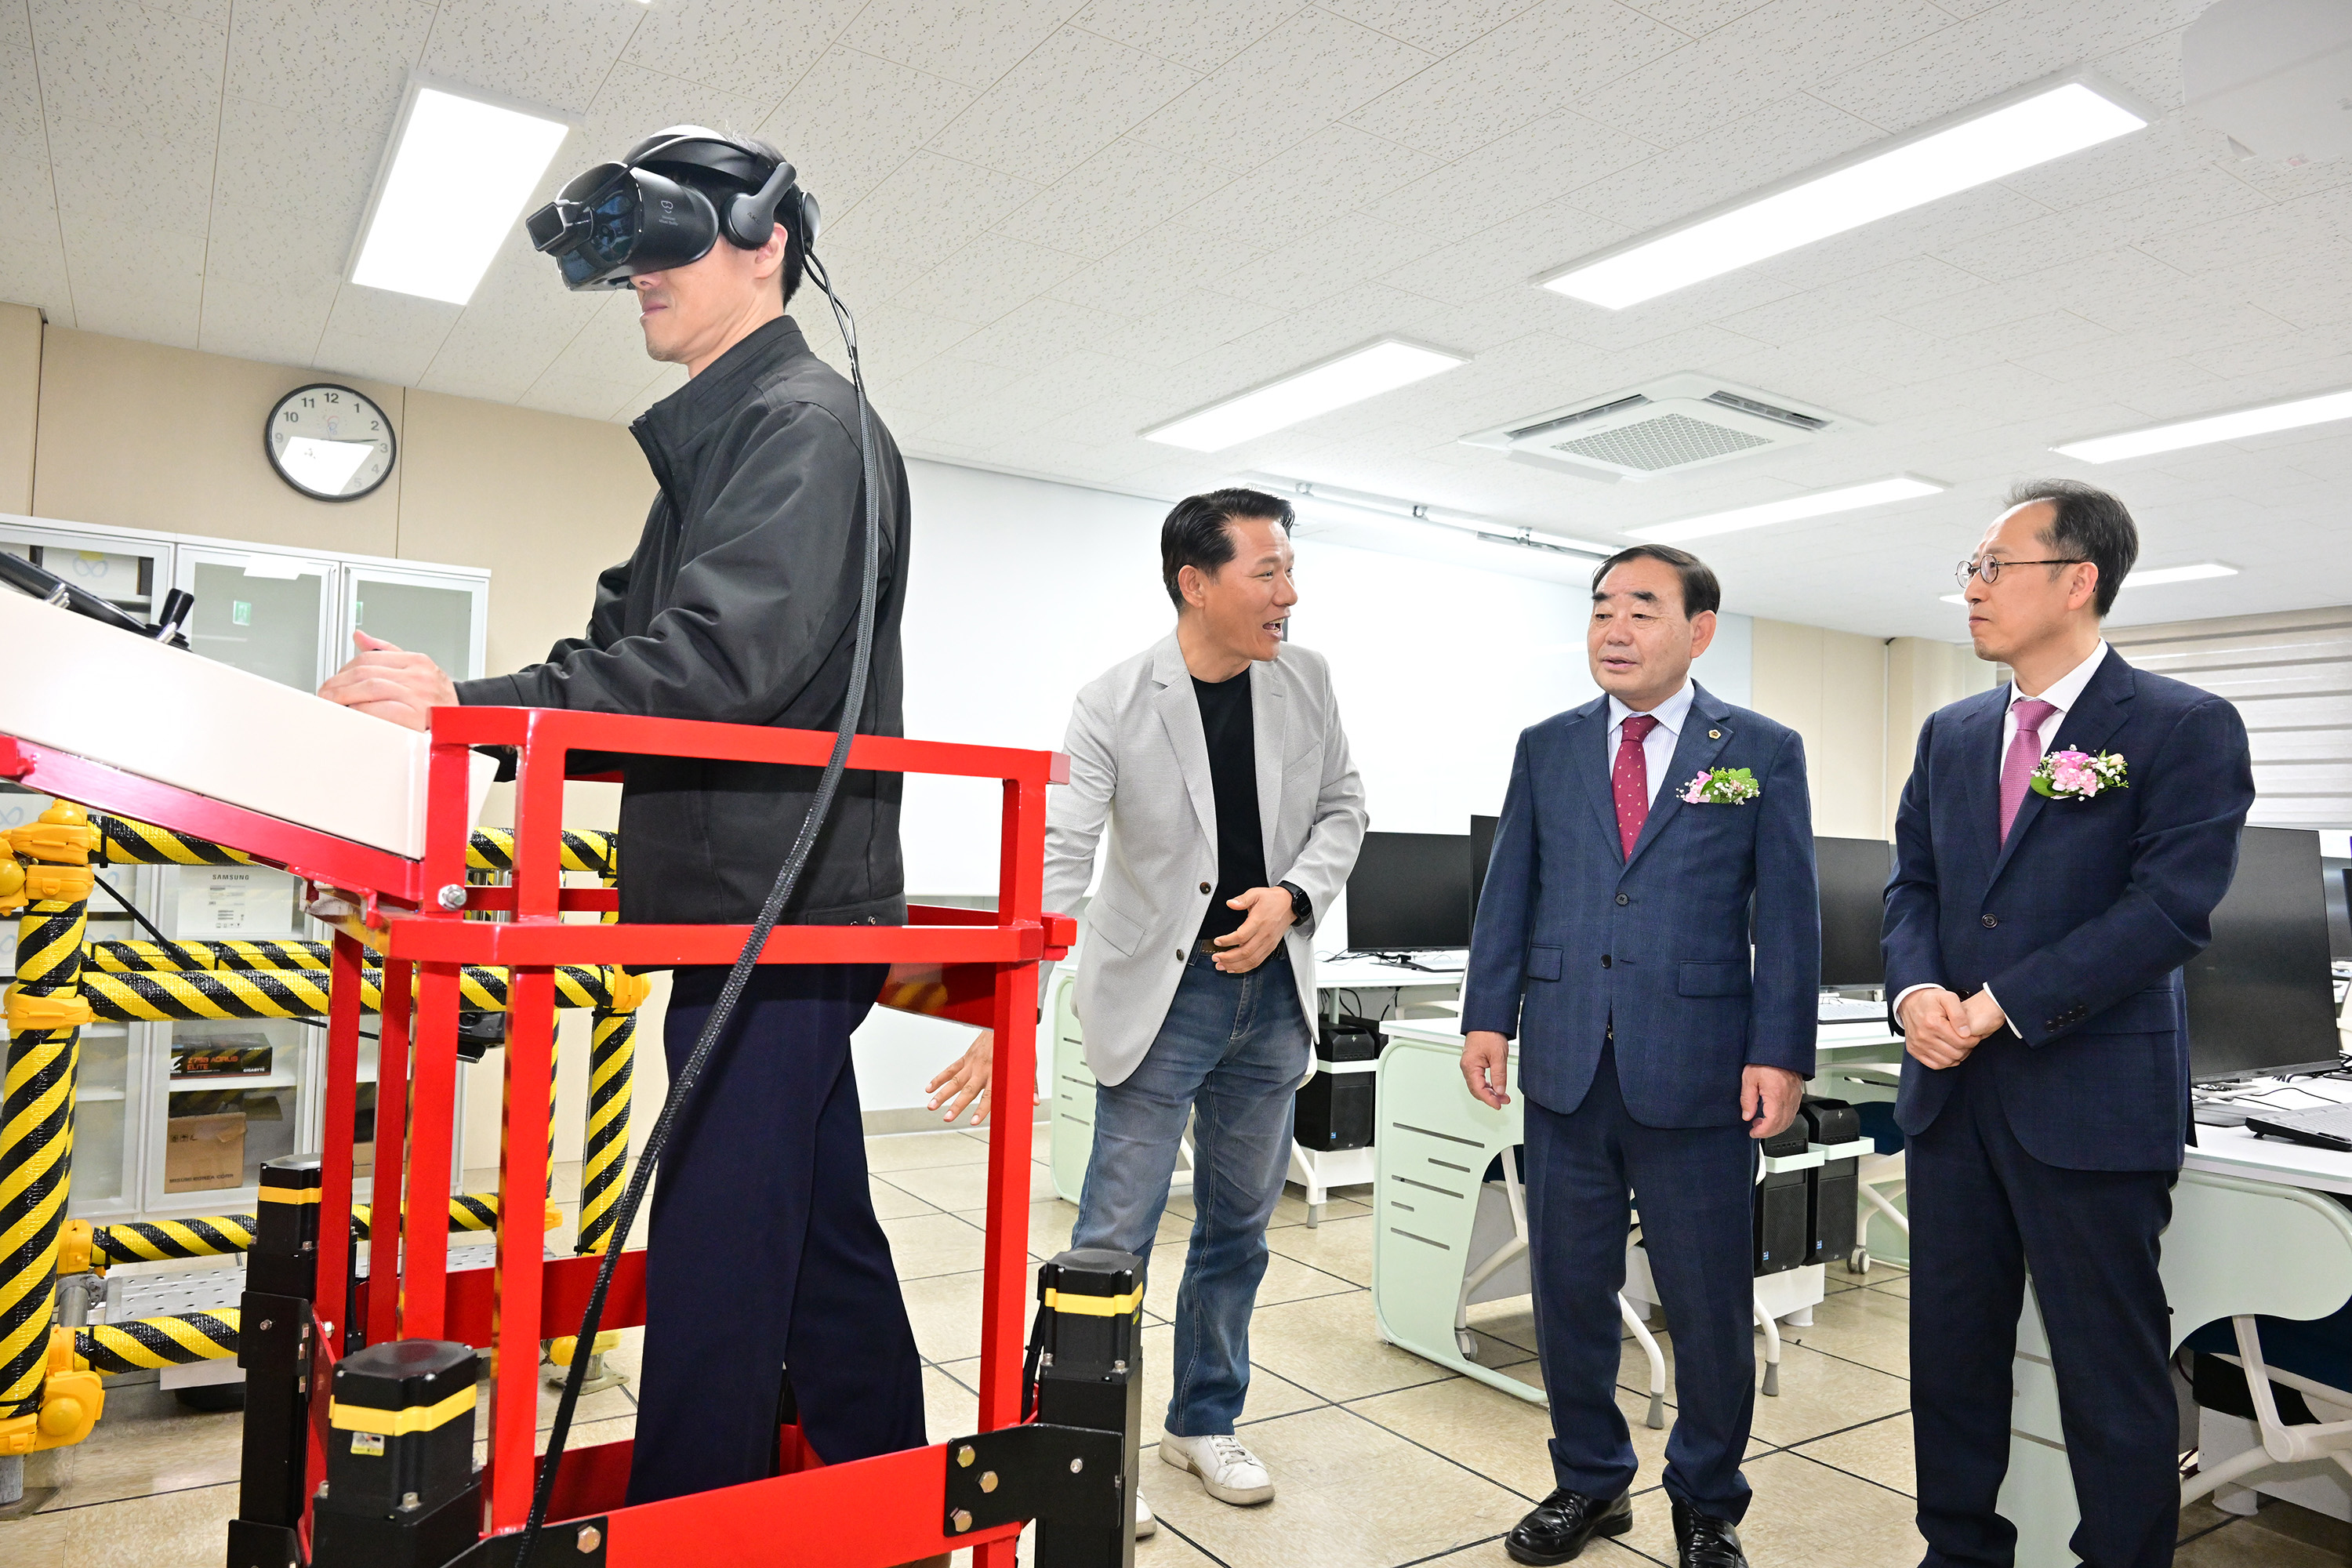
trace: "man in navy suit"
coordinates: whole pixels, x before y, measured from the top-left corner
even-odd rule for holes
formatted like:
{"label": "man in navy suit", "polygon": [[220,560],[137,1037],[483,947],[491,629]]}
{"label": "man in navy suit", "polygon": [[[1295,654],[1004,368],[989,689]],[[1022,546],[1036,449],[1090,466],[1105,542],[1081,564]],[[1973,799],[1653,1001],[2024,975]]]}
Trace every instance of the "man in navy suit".
{"label": "man in navy suit", "polygon": [[[2101,639],[2100,626],[2137,553],[2137,530],[2121,502],[2084,485],[2059,481],[2020,487],[1961,572],[1975,653],[2014,671],[2006,685],[1941,709],[1925,722],[1896,821],[1896,869],[1885,897],[1885,979],[1907,1047],[1895,1116],[1906,1137],[1912,1246],[1911,1330],[1919,1524],[1929,1566],[2011,1564],[2017,1531],[1995,1510],[2011,1446],[2013,1344],[2029,1270],[2049,1342],[2081,1523],[2070,1544],[2087,1568],[2154,1568],[2172,1562],[2178,1518],[2177,1409],[2167,1364],[2171,1335],[2158,1254],[2188,1129],[2189,1075],[2179,969],[2210,941],[2210,914],[2228,889],[2253,790],[2246,731],[2231,703],[2184,683],[2132,668]],[[2122,777],[2104,780],[2065,752],[2121,759]]]}
{"label": "man in navy suit", "polygon": [[1523,731],[1484,886],[1464,990],[1465,1074],[1473,1093],[1491,1107],[1507,1103],[1509,1036],[1520,1036],[1528,1200],[1538,1344],[1552,1416],[1555,1490],[1507,1537],[1515,1563],[1555,1565],[1629,1528],[1636,1459],[1616,1396],[1630,1188],[1638,1203],[1648,1261],[1674,1331],[1678,1409],[1663,1474],[1683,1568],[1745,1568],[1736,1527],[1750,1497],[1740,1470],[1754,1401],[1752,1205],[1755,1142],[1789,1126],[1814,1066],[1821,932],[1802,741],[1783,724],[1722,701],[1689,679],[1690,664],[1713,640],[1720,593],[1712,571],[1681,549],[1643,544],[1618,553],[1596,570],[1587,652],[1602,697]]}

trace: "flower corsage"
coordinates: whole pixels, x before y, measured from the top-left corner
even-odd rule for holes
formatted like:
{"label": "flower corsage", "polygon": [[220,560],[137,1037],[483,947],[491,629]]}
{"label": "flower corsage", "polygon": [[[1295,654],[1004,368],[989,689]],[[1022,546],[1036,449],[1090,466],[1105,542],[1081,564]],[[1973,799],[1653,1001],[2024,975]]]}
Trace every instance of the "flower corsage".
{"label": "flower corsage", "polygon": [[1721,768],[1700,772],[1681,793],[1680,799],[1688,804],[1741,805],[1756,799],[1761,791],[1748,768]]}
{"label": "flower corsage", "polygon": [[2058,800],[2088,800],[2109,789],[2128,788],[2126,760],[2117,752],[2093,754],[2072,749],[2049,752],[2030,777],[2030,787],[2037,794]]}

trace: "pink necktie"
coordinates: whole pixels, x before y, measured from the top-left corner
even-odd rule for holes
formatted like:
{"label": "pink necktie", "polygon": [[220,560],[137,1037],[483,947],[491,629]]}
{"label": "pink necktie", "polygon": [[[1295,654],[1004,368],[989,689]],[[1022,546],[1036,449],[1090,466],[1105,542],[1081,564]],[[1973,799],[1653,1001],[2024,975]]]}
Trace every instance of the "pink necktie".
{"label": "pink necktie", "polygon": [[1612,772],[1612,782],[1623,858],[1629,860],[1647,818],[1650,802],[1643,741],[1660,721],[1651,715],[1628,715],[1622,724],[1622,737]]}
{"label": "pink necktie", "polygon": [[2028,789],[2030,778],[2042,758],[2040,728],[2057,710],[2053,704],[2039,700],[2021,699],[2012,705],[2018,727],[2005,757],[2000,784],[2000,842],[2004,844]]}

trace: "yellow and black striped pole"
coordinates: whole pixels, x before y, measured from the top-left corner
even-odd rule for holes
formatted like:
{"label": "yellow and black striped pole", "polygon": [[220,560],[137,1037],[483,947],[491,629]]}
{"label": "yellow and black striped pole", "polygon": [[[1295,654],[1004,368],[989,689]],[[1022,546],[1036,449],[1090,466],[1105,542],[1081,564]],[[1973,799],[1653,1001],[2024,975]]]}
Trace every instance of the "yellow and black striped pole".
{"label": "yellow and black striped pole", "polygon": [[91,1266],[100,1270],[120,1264],[243,1254],[252,1249],[257,1218],[249,1213],[148,1222],[131,1222],[91,1226],[89,1254]]}
{"label": "yellow and black striped pole", "polygon": [[[47,1378],[59,1232],[68,1195],[79,1026],[90,1015],[76,984],[81,973],[91,877],[88,862],[98,837],[80,807],[58,801],[34,823],[8,832],[9,860],[30,900],[20,921],[16,978],[5,994],[5,1011],[11,1037],[0,1104],[0,1460],[12,1459],[31,1448]],[[17,854],[35,863],[17,868]]]}
{"label": "yellow and black striped pole", "polygon": [[207,1360],[232,1359],[237,1355],[240,1318],[239,1309],[225,1308],[130,1321],[120,1324],[87,1326],[74,1331],[74,1366],[109,1374],[192,1364]]}
{"label": "yellow and black striped pole", "polygon": [[590,1068],[576,1252],[601,1254],[612,1244],[613,1210],[621,1193],[627,1155],[636,1015],[634,1005],[625,1012],[602,1007],[593,1013]]}

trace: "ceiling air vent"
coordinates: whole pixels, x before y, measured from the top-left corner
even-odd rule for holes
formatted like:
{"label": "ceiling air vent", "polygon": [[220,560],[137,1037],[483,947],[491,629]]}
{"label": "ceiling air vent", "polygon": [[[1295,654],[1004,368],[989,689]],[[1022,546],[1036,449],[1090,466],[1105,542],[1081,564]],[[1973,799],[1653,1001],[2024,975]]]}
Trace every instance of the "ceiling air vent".
{"label": "ceiling air vent", "polygon": [[1606,481],[1647,479],[1807,442],[1827,431],[1854,425],[1830,413],[1698,374],[1678,374],[1643,387],[1552,411],[1463,438],[1466,443],[1507,451],[1513,458]]}

